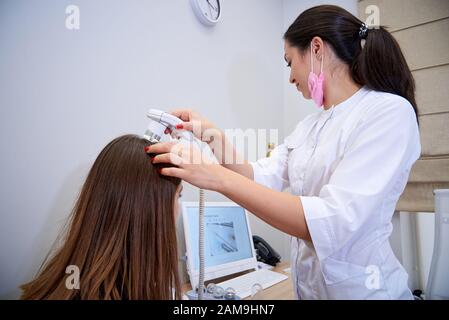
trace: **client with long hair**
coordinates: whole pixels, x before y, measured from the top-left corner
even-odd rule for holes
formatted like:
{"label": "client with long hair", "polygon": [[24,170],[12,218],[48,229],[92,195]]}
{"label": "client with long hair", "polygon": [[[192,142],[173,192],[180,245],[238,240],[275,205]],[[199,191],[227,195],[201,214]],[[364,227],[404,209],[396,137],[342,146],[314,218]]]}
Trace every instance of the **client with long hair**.
{"label": "client with long hair", "polygon": [[[21,299],[179,299],[181,295],[178,267],[178,260],[175,222],[178,210],[178,198],[182,187],[180,179],[160,176],[157,165],[152,165],[150,159],[143,149],[149,144],[145,139],[132,135],[124,135],[110,142],[100,153],[89,173],[72,212],[68,226],[61,244],[50,253],[34,280],[21,286],[23,293]],[[79,271],[79,290],[66,285],[67,274],[65,269],[69,266],[75,266]]]}

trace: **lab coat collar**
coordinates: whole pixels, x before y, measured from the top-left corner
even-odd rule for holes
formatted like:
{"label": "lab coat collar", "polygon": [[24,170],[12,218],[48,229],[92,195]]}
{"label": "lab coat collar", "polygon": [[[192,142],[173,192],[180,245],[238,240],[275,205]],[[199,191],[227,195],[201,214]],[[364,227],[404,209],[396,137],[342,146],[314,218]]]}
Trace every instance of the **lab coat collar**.
{"label": "lab coat collar", "polygon": [[324,117],[325,118],[329,117],[332,113],[332,117],[334,117],[340,114],[342,114],[357,106],[358,103],[369,90],[364,86],[363,86],[351,96],[347,99],[336,105],[326,110],[323,108],[320,113],[320,118]]}

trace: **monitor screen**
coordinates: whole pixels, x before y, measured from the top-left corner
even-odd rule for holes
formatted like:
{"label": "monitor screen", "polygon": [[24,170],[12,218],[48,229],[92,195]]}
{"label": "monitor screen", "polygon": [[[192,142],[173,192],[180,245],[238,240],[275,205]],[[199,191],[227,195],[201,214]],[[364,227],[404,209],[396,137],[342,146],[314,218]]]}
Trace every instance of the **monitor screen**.
{"label": "monitor screen", "polygon": [[[250,235],[248,228],[245,209],[238,206],[216,206],[206,205],[204,213],[205,233],[205,267],[211,267],[253,257]],[[198,243],[199,232],[198,206],[186,206],[189,228],[189,234],[185,236],[190,238],[191,247],[189,259],[193,259],[194,270],[199,268]]]}

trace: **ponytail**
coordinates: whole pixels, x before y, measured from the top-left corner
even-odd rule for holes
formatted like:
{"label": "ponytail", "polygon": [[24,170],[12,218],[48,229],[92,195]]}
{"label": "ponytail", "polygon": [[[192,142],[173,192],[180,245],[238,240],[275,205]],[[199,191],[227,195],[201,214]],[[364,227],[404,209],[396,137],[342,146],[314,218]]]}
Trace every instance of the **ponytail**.
{"label": "ponytail", "polygon": [[386,92],[401,96],[409,101],[417,116],[417,107],[415,97],[415,83],[411,72],[397,42],[389,32],[382,27],[367,29],[365,24],[349,12],[337,6],[327,5],[321,5],[309,9],[300,14],[284,34],[284,39],[294,46],[303,51],[309,48],[310,43],[313,37],[318,36],[331,45],[339,59],[349,66],[352,79],[358,84],[363,85],[372,90]]}
{"label": "ponytail", "polygon": [[399,45],[392,35],[382,27],[368,30],[364,46],[357,47],[354,59],[351,64],[351,74],[355,82],[366,86],[371,89],[400,95],[409,101],[413,107],[416,115],[417,113],[417,107],[415,99],[415,84],[412,74],[402,53]]}

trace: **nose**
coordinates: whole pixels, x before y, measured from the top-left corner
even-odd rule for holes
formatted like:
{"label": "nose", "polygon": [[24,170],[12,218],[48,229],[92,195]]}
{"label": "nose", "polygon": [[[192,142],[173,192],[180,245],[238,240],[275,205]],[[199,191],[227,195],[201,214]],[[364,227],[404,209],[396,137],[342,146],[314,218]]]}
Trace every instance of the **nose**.
{"label": "nose", "polygon": [[296,82],[292,72],[290,72],[290,76],[289,81],[292,85],[293,84]]}

